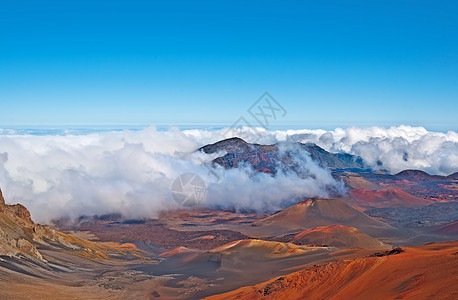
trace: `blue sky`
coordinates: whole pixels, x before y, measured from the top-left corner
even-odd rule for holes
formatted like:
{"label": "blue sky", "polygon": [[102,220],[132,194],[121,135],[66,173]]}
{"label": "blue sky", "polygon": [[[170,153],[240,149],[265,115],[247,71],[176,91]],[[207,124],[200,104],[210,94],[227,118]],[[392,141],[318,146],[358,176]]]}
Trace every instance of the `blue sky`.
{"label": "blue sky", "polygon": [[269,91],[287,111],[287,115],[277,122],[285,125],[292,124],[316,127],[323,125],[348,126],[417,124],[436,130],[457,130],[458,88],[458,3],[454,1],[181,1],[0,1],[0,85],[1,125],[110,124],[232,124],[265,91]]}

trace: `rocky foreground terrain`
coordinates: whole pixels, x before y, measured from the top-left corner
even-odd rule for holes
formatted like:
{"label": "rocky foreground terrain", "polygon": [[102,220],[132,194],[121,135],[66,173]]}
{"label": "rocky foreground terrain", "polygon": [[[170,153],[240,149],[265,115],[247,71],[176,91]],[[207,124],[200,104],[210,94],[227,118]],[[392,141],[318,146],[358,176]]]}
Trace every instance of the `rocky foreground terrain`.
{"label": "rocky foreground terrain", "polygon": [[23,205],[18,204],[10,205],[6,204],[0,189],[0,299],[118,299],[120,295],[119,291],[137,283],[147,281],[152,277],[137,271],[128,270],[129,265],[140,262],[144,264],[157,263],[145,252],[139,250],[134,244],[107,243],[93,242],[57,231],[48,226],[36,224],[32,221],[30,213]]}
{"label": "rocky foreground terrain", "polygon": [[[396,252],[387,251],[383,254],[350,260],[342,260],[316,266],[249,287],[244,287],[228,293],[213,296],[206,299],[301,299],[456,299],[458,295],[458,289],[456,285],[458,277],[458,242],[451,242],[401,249]],[[448,272],[443,271],[448,268]]]}

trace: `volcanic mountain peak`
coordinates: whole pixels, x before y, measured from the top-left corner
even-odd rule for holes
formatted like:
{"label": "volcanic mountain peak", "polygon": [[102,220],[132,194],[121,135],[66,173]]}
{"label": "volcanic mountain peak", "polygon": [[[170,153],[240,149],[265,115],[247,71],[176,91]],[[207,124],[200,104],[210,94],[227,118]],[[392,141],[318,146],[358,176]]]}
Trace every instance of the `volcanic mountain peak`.
{"label": "volcanic mountain peak", "polygon": [[198,151],[202,151],[208,154],[215,153],[219,151],[223,151],[227,152],[224,156],[216,158],[213,162],[219,164],[228,169],[236,167],[241,163],[246,162],[252,165],[256,169],[263,172],[272,173],[276,172],[277,167],[287,166],[292,167],[292,159],[296,150],[307,152],[313,160],[317,162],[324,167],[344,169],[352,168],[359,169],[363,169],[364,165],[361,158],[345,153],[331,153],[312,143],[303,144],[298,142],[292,143],[298,147],[294,150],[280,151],[279,146],[282,143],[271,145],[250,144],[239,138],[229,138],[200,148]]}
{"label": "volcanic mountain peak", "polygon": [[[222,140],[221,140],[213,144],[212,145],[216,147],[219,147],[227,145],[241,144],[248,145],[248,143],[244,140],[238,137],[231,137],[233,138],[229,138]],[[206,148],[204,147],[200,148],[202,149]]]}
{"label": "volcanic mountain peak", "polygon": [[393,228],[387,224],[374,219],[355,208],[341,199],[332,199],[310,198],[273,215],[256,222],[255,224],[255,230],[271,233],[271,235],[278,235],[290,233],[321,226],[326,226],[338,224],[359,228],[365,232],[375,236],[379,235],[385,230],[392,230]]}
{"label": "volcanic mountain peak", "polygon": [[311,221],[311,218],[322,217],[329,218],[342,221],[351,219],[358,215],[359,212],[350,205],[339,199],[310,198],[300,202],[297,204],[271,216],[264,219],[265,221],[269,220],[270,221],[289,217],[287,221],[295,221],[299,218],[304,221]]}
{"label": "volcanic mountain peak", "polygon": [[226,139],[216,142],[217,143],[207,145],[200,148],[196,151],[202,151],[208,154],[209,154],[224,150],[227,151],[232,151],[236,150],[243,151],[250,149],[250,144],[243,140],[243,139],[237,137],[234,137]]}

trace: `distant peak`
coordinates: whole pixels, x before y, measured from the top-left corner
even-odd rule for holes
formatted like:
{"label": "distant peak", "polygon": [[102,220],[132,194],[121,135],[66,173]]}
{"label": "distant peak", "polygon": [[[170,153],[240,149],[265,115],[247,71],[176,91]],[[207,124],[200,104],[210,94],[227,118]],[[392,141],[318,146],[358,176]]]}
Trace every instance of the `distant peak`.
{"label": "distant peak", "polygon": [[410,169],[406,169],[408,170],[404,170],[394,175],[397,176],[408,176],[419,175],[427,177],[431,176],[431,175],[424,171],[420,170]]}
{"label": "distant peak", "polygon": [[233,138],[229,138],[222,140],[221,140],[215,143],[215,144],[224,143],[234,142],[247,144],[247,142],[241,138],[237,137],[231,137]]}
{"label": "distant peak", "polygon": [[206,145],[198,149],[198,151],[203,151],[206,153],[212,153],[228,146],[237,145],[249,145],[247,142],[240,138],[236,137],[226,139],[222,140],[215,142],[216,143]]}

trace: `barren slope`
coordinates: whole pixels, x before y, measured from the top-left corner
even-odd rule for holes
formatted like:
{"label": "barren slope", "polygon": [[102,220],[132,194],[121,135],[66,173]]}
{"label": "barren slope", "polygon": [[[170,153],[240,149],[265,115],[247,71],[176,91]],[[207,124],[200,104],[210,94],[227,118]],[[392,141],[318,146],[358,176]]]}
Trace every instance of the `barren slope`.
{"label": "barren slope", "polygon": [[456,299],[458,295],[458,242],[447,242],[449,243],[432,244],[419,247],[406,248],[404,252],[398,254],[379,257],[370,257],[351,260],[342,260],[307,269],[284,276],[250,287],[246,287],[227,293],[210,297],[208,299],[358,299]]}

